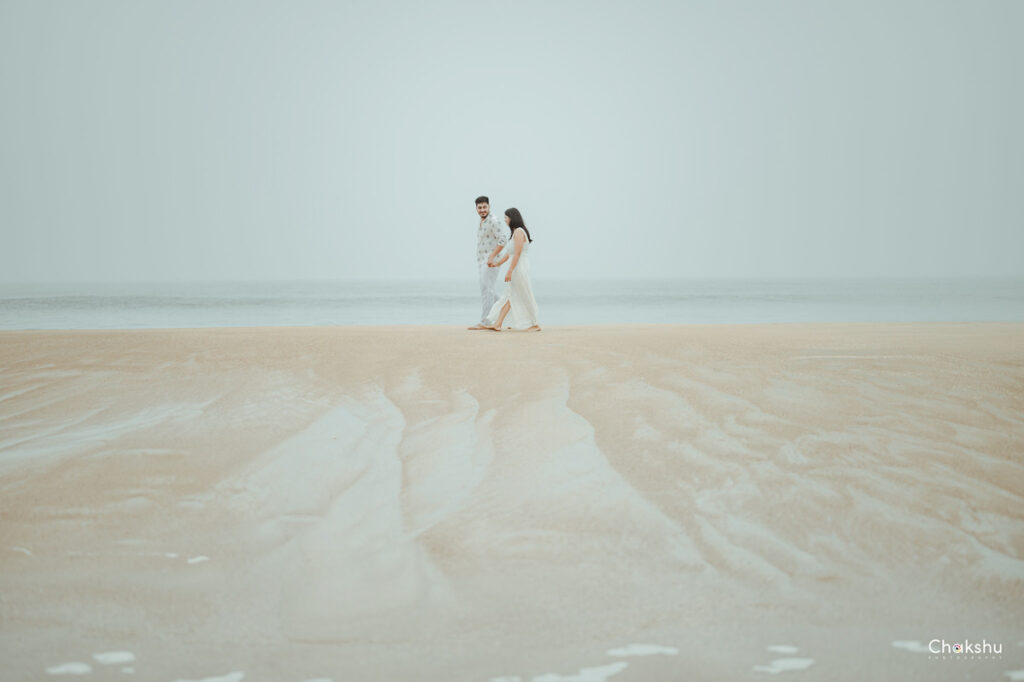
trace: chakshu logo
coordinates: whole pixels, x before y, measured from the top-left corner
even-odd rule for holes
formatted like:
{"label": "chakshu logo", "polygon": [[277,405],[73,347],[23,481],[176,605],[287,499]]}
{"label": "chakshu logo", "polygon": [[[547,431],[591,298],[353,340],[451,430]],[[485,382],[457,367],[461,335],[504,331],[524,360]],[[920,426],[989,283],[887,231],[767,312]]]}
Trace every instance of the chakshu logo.
{"label": "chakshu logo", "polygon": [[1002,642],[993,643],[983,639],[979,642],[966,639],[962,642],[948,642],[943,639],[936,639],[929,640],[928,649],[931,654],[944,657],[951,655],[956,657],[987,658],[1001,657],[1002,651]]}

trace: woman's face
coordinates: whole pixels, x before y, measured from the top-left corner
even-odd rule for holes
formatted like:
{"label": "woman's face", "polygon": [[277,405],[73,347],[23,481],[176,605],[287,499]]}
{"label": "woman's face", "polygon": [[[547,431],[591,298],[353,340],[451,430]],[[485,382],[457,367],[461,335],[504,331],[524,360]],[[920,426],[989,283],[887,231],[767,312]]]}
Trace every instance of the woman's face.
{"label": "woman's face", "polygon": [[510,226],[511,219],[510,216],[506,215],[505,216],[505,223]]}

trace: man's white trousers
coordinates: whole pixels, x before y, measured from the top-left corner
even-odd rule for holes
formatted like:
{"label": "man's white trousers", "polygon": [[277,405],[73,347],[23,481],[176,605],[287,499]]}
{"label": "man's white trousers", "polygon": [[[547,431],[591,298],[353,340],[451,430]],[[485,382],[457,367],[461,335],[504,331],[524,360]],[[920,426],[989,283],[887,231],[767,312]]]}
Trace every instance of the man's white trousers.
{"label": "man's white trousers", "polygon": [[480,321],[481,324],[487,324],[486,318],[488,314],[498,298],[497,289],[497,284],[498,278],[501,268],[496,267],[492,268],[487,266],[486,262],[479,264],[479,279],[482,304],[482,311]]}

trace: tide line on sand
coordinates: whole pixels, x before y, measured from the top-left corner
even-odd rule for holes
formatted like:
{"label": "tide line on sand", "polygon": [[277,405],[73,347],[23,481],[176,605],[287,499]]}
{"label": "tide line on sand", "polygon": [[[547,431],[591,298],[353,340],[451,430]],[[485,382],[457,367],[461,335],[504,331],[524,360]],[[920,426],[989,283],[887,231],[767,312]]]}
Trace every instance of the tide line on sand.
{"label": "tide line on sand", "polygon": [[[164,628],[204,641],[258,641],[295,660],[316,649],[313,672],[385,669],[393,680],[489,679],[497,631],[516,639],[520,655],[501,651],[503,670],[525,670],[541,659],[550,680],[603,678],[674,665],[685,641],[692,663],[739,676],[815,670],[822,641],[807,622],[845,633],[830,649],[829,667],[844,657],[867,677],[881,679],[897,664],[905,680],[921,676],[921,635],[905,623],[980,624],[995,634],[1017,630],[1024,564],[1019,558],[1024,444],[1024,324],[968,324],[547,327],[541,335],[484,335],[451,328],[279,328],[0,333],[0,395],[5,396],[0,458],[0,518],[15,520],[0,565],[5,584],[5,633],[25,642],[65,641],[64,632],[92,633],[99,642],[112,627],[154,613]],[[9,653],[17,669],[79,676],[93,669],[74,648],[46,656],[29,647]],[[268,654],[205,681],[277,677]],[[459,641],[459,652],[429,665],[404,663],[439,641]],[[205,675],[224,663],[208,651],[189,662]],[[887,657],[863,656],[880,636],[898,650]],[[92,664],[113,665],[129,652],[105,651]],[[152,643],[135,639],[119,644],[143,655]],[[983,662],[978,675],[1003,675],[999,662]],[[143,670],[168,681],[188,670]],[[554,646],[573,632],[575,647]]]}

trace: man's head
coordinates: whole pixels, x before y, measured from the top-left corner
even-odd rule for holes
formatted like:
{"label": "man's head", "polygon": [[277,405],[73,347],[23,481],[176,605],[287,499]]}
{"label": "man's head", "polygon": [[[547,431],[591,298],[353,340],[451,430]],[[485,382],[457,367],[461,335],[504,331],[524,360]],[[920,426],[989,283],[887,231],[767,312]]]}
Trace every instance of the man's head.
{"label": "man's head", "polygon": [[478,196],[475,202],[477,211],[481,219],[486,218],[489,214],[489,198],[486,196]]}

